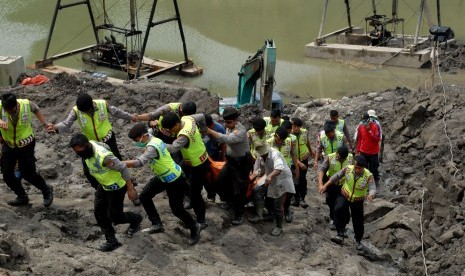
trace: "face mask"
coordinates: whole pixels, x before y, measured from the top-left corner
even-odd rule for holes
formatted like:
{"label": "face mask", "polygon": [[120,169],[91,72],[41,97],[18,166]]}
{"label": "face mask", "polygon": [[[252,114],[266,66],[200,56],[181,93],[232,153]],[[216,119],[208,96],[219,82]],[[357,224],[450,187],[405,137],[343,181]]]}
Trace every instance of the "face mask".
{"label": "face mask", "polygon": [[93,149],[91,145],[87,146],[86,147],[83,151],[77,153],[75,153],[79,156],[84,159],[88,159],[92,157],[93,155]]}
{"label": "face mask", "polygon": [[145,148],[147,144],[147,142],[143,143],[145,142],[141,142],[142,138],[134,144],[136,145],[136,146],[140,148]]}

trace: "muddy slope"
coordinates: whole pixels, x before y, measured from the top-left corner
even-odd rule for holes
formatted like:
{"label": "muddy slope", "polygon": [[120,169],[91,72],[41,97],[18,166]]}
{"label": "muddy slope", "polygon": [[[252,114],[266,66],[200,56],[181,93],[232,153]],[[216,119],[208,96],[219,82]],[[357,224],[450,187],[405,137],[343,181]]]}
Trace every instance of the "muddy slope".
{"label": "muddy slope", "polygon": [[[310,207],[306,209],[294,208],[294,221],[284,226],[284,235],[276,238],[269,235],[274,225],[269,223],[253,225],[246,222],[238,227],[231,227],[228,211],[213,203],[208,203],[207,216],[208,228],[203,231],[200,243],[192,248],[186,245],[187,232],[170,212],[165,194],[156,195],[155,201],[166,229],[165,233],[150,235],[138,232],[131,240],[123,236],[127,226],[117,226],[117,236],[124,245],[111,253],[103,253],[94,249],[104,240],[93,218],[93,189],[85,181],[80,162],[67,146],[70,135],[46,135],[37,122],[36,129],[37,139],[36,156],[39,170],[55,188],[55,202],[49,209],[42,208],[41,196],[35,188],[26,184],[32,205],[14,209],[5,203],[13,195],[0,179],[0,259],[1,273],[12,275],[241,275],[249,274],[272,275],[403,275],[424,275],[421,235],[429,275],[458,275],[464,272],[463,258],[465,254],[464,221],[464,163],[465,129],[463,122],[465,97],[463,88],[447,87],[445,91],[446,105],[442,88],[431,91],[411,91],[401,88],[349,97],[338,100],[321,99],[299,106],[289,106],[290,115],[303,117],[314,136],[331,109],[338,109],[349,125],[352,132],[362,111],[373,108],[381,115],[386,139],[385,161],[381,166],[383,188],[382,196],[366,206],[365,251],[356,252],[352,236],[342,247],[331,243],[330,238],[334,233],[328,229],[328,212],[323,196],[316,194],[315,170],[308,173]],[[65,119],[74,103],[77,93],[85,90],[96,97],[109,100],[111,104],[132,112],[145,112],[171,101],[196,100],[200,111],[214,112],[217,101],[206,90],[177,83],[155,82],[141,82],[115,86],[88,78],[78,78],[60,75],[48,85],[16,91],[20,96],[29,98],[39,104],[49,121],[56,122]],[[131,125],[121,120],[114,120],[113,124],[123,156],[129,158],[140,153],[126,135]],[[140,189],[152,176],[148,168],[133,171]],[[243,118],[252,118],[261,111],[252,108],[242,110]],[[143,210],[126,202],[126,208],[144,214]],[[447,125],[447,137],[444,131],[444,121]],[[148,226],[148,220],[144,219],[143,226]]]}

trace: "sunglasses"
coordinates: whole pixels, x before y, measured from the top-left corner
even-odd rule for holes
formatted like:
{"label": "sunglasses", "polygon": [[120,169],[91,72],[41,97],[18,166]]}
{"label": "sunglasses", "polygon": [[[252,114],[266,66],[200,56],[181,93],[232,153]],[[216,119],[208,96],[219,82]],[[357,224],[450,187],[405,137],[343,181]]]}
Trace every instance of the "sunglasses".
{"label": "sunglasses", "polygon": [[225,120],[224,123],[226,124],[230,124],[234,122],[233,120]]}

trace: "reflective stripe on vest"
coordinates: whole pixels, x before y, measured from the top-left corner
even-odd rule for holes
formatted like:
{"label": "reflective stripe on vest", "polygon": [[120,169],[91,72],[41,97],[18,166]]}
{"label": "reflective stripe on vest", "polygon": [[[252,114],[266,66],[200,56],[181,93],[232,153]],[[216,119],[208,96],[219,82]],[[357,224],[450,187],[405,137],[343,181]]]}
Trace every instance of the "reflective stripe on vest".
{"label": "reflective stripe on vest", "polygon": [[255,157],[255,150],[256,144],[260,143],[261,142],[265,143],[270,137],[270,132],[269,134],[268,130],[264,129],[263,137],[261,139],[258,135],[255,129],[254,130],[253,128],[248,131],[250,137],[252,141],[250,144],[250,151],[253,157],[254,155]]}
{"label": "reflective stripe on vest", "polygon": [[307,146],[308,133],[306,129],[302,128],[301,128],[299,134],[294,134],[297,138],[297,149],[299,160],[302,161],[308,158],[309,156],[309,150]]}
{"label": "reflective stripe on vest", "polygon": [[[333,153],[329,155],[328,156],[329,166],[328,170],[326,174],[329,178],[336,174],[338,172],[343,168],[347,166],[348,165],[352,165],[353,163],[353,156],[350,152],[347,157],[341,165],[341,162],[337,160],[337,153]],[[338,185],[343,185],[345,179],[341,179],[337,184]]]}
{"label": "reflective stripe on vest", "polygon": [[343,132],[345,121],[342,119],[338,119],[338,121],[336,125],[335,126],[335,130],[341,132],[339,133],[343,133]]}
{"label": "reflective stripe on vest", "polygon": [[155,174],[162,182],[169,183],[174,181],[179,178],[182,172],[181,167],[173,161],[169,152],[166,148],[166,144],[162,140],[152,136],[147,144],[147,147],[150,146],[154,147],[157,151],[158,155],[158,158],[153,158],[148,162],[151,168]]}
{"label": "reflective stripe on vest", "polygon": [[339,147],[343,146],[343,139],[344,137],[342,133],[338,131],[335,131],[335,136],[332,142],[326,135],[321,135],[320,140],[321,144],[324,149],[324,152],[327,157],[330,154],[335,153]]}
{"label": "reflective stripe on vest", "polygon": [[289,167],[291,166],[292,158],[291,153],[292,145],[291,138],[289,137],[286,138],[283,142],[281,146],[278,146],[275,141],[275,137],[268,139],[267,142],[270,145],[281,153],[286,162]]}
{"label": "reflective stripe on vest", "polygon": [[29,100],[25,99],[17,99],[19,106],[18,122],[14,125],[9,115],[3,107],[0,100],[0,106],[2,118],[4,122],[8,123],[8,129],[0,129],[3,138],[5,142],[8,146],[12,148],[16,147],[20,148],[26,146],[34,140],[34,135],[31,123],[31,110]]}
{"label": "reflective stripe on vest", "polygon": [[126,181],[122,177],[120,172],[106,167],[103,164],[105,157],[114,155],[111,151],[93,141],[90,141],[93,147],[94,151],[94,156],[84,160],[87,166],[91,175],[95,177],[97,181],[101,184],[104,190],[109,191],[118,190],[126,185]]}
{"label": "reflective stripe on vest", "polygon": [[281,125],[284,120],[282,119],[280,119],[280,124],[275,126],[274,127],[271,123],[271,118],[269,117],[265,117],[262,119],[264,119],[266,123],[266,127],[265,128],[268,132],[269,133],[274,135],[275,132],[277,128]]}
{"label": "reflective stripe on vest", "polygon": [[370,176],[372,176],[368,169],[365,168],[362,176],[357,179],[355,184],[355,172],[354,165],[350,165],[346,167],[345,180],[341,192],[346,199],[351,202],[359,201],[363,200],[366,195],[368,191],[368,184]]}
{"label": "reflective stripe on vest", "polygon": [[111,134],[112,127],[109,121],[107,106],[105,100],[93,100],[93,101],[97,107],[92,117],[88,114],[77,109],[77,105],[73,108],[75,112],[82,132],[89,140],[102,141]]}
{"label": "reflective stripe on vest", "polygon": [[181,148],[181,152],[185,163],[189,166],[195,167],[205,162],[208,158],[208,154],[197,126],[193,117],[189,116],[185,116],[180,119],[184,124],[182,129],[179,132],[177,136],[182,135],[188,137],[189,141],[189,145],[186,149],[185,147]]}

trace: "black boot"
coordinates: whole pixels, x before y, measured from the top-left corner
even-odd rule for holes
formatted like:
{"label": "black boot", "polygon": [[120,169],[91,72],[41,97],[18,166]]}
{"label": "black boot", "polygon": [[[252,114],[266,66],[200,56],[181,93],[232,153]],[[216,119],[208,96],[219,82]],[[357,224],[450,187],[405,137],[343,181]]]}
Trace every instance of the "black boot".
{"label": "black boot", "polygon": [[109,252],[114,250],[120,246],[122,245],[120,244],[116,238],[114,233],[110,234],[105,234],[106,240],[106,242],[99,247],[99,250],[103,252]]}
{"label": "black boot", "polygon": [[142,219],[143,221],[143,217],[139,214],[133,214],[136,216],[133,222],[131,222],[129,227],[127,231],[127,236],[128,238],[132,238],[134,234],[140,230]]}
{"label": "black boot", "polygon": [[285,211],[285,219],[287,223],[291,223],[293,219],[293,213],[291,209],[290,208],[286,210]]}
{"label": "black boot", "polygon": [[162,223],[159,217],[151,217],[148,219],[152,222],[152,226],[148,228],[143,229],[142,232],[150,234],[159,233],[160,233],[164,232],[164,228]]}
{"label": "black boot", "polygon": [[190,238],[189,242],[188,242],[190,246],[197,244],[200,238],[200,233],[202,229],[201,227],[202,227],[200,223],[195,223],[193,227],[191,229]]}
{"label": "black boot", "polygon": [[294,202],[293,200],[292,204],[295,208],[296,207],[300,207],[300,196],[296,194],[294,198]]}
{"label": "black boot", "polygon": [[282,228],[283,220],[283,216],[281,215],[276,217],[276,227],[272,230],[271,235],[273,236],[277,236],[281,235],[283,231]]}
{"label": "black boot", "polygon": [[13,206],[17,206],[28,205],[29,203],[29,199],[27,195],[21,195],[23,196],[18,196],[13,200],[7,202],[8,205]]}
{"label": "black boot", "polygon": [[49,185],[47,185],[47,189],[44,191],[43,192],[43,206],[48,207],[52,205],[54,196],[53,195],[53,187]]}
{"label": "black boot", "polygon": [[307,204],[304,197],[302,197],[300,201],[300,206],[303,208],[307,208],[309,207],[308,202]]}
{"label": "black boot", "polygon": [[263,212],[265,203],[264,200],[257,200],[254,202],[255,212],[256,212],[255,216],[248,218],[248,221],[252,223],[257,223],[263,221]]}

